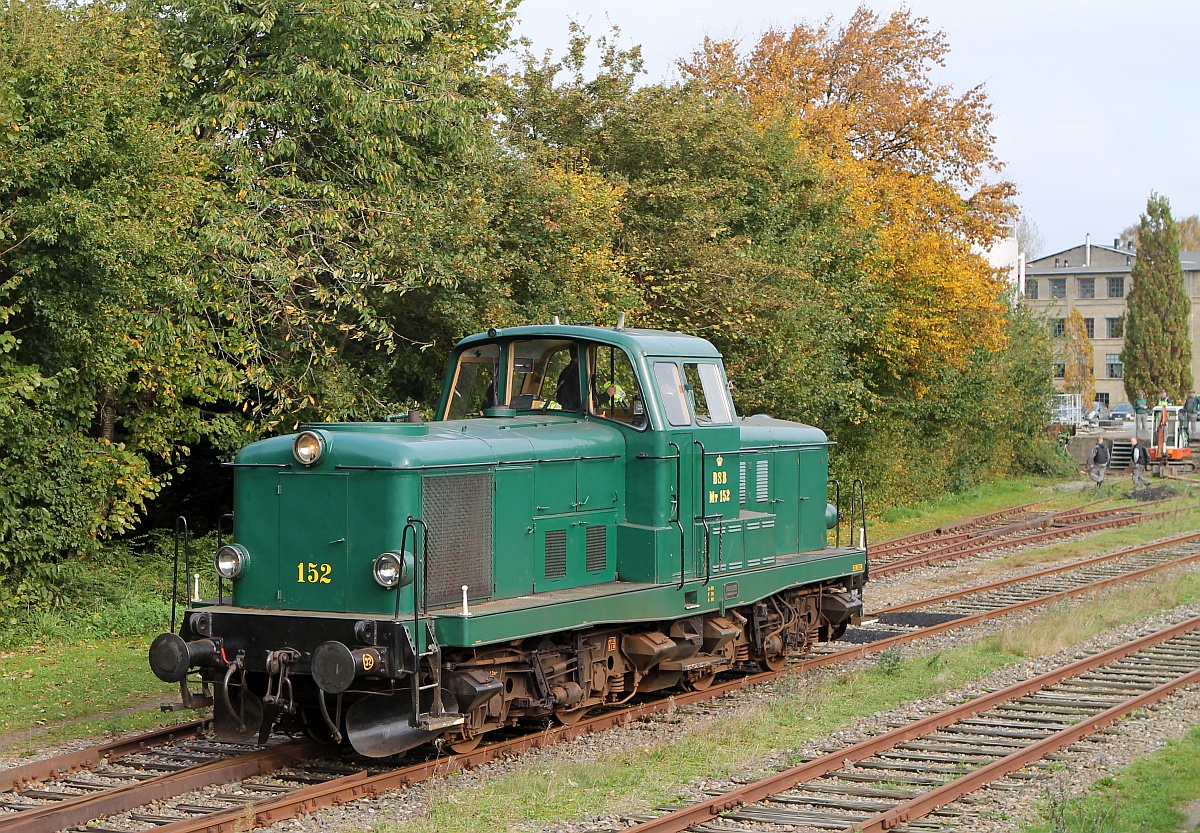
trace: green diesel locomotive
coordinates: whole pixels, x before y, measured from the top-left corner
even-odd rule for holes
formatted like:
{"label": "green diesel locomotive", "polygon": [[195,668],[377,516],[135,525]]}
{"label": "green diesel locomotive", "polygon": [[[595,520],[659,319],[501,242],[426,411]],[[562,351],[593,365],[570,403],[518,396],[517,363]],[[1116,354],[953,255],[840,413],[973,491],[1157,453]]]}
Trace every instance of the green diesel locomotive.
{"label": "green diesel locomotive", "polygon": [[[227,738],[264,740],[274,726],[301,726],[372,756],[392,755],[434,740],[465,751],[489,731],[535,717],[571,722],[596,707],[624,702],[638,693],[671,687],[704,688],[722,671],[752,664],[774,669],[819,641],[835,638],[860,615],[867,564],[865,544],[829,545],[839,509],[829,502],[828,439],[818,428],[761,416],[737,417],[719,353],[704,339],[669,332],[557,324],[490,331],[461,340],[451,357],[435,421],[421,423],[419,413],[381,423],[316,424],[244,447],[235,459],[233,542],[219,547],[214,564],[223,581],[216,599],[192,602],[177,633],[160,634],[150,649],[150,666],[159,679],[180,683],[185,702],[197,702],[188,687],[191,672],[211,695],[217,732]],[[861,512],[861,488],[850,501]]]}

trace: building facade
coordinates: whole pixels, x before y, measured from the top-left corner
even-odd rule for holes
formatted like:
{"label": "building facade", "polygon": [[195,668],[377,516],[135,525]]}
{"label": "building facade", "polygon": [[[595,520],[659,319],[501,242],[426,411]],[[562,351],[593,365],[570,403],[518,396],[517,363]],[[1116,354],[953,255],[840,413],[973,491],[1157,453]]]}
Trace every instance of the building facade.
{"label": "building facade", "polygon": [[[1066,319],[1077,308],[1084,319],[1094,350],[1093,367],[1097,400],[1109,407],[1129,400],[1125,392],[1120,354],[1124,344],[1124,322],[1136,251],[1131,243],[1123,245],[1118,240],[1111,246],[1093,244],[1089,236],[1083,245],[1027,262],[1019,288],[1024,300],[1030,307],[1046,316],[1053,336],[1062,336]],[[1181,257],[1185,286],[1192,305],[1188,323],[1193,345],[1192,379],[1200,382],[1200,333],[1196,315],[1200,301],[1200,253],[1182,252]],[[1063,371],[1062,363],[1055,363],[1055,383],[1061,390]],[[1151,397],[1158,392],[1147,391]]]}

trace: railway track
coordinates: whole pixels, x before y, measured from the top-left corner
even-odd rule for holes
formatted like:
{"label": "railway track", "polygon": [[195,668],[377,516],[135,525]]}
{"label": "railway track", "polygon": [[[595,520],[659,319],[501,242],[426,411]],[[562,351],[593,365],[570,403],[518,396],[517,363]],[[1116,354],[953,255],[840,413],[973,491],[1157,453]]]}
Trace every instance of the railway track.
{"label": "railway track", "polygon": [[1057,539],[1131,525],[1141,521],[1165,517],[1184,510],[1169,510],[1152,513],[1138,513],[1122,507],[1085,511],[1092,504],[1054,512],[1026,511],[1036,503],[1002,512],[968,520],[956,525],[887,541],[869,547],[871,576],[876,578],[903,572],[920,566],[978,555],[998,550],[1044,543]]}
{"label": "railway track", "polygon": [[677,833],[681,831],[752,831],[782,825],[813,826],[831,830],[878,831],[926,831],[944,828],[935,815],[948,822],[955,814],[947,805],[1021,770],[1200,679],[1200,616],[1065,666],[798,765],[767,778],[710,795],[706,800],[653,817],[631,817],[640,833]]}
{"label": "railway track", "polygon": [[[330,764],[317,759],[328,750],[308,743],[280,744],[261,750],[225,743],[227,762],[215,762],[210,742],[187,741],[162,748],[164,770],[132,776],[133,785],[116,786],[103,780],[76,773],[87,766],[109,768],[124,755],[142,759],[150,747],[172,739],[143,736],[68,759],[56,759],[1,772],[0,786],[10,785],[10,792],[1,795],[0,833],[47,833],[119,813],[121,830],[154,828],[165,833],[245,830],[250,821],[259,827],[323,807],[417,783],[425,779],[630,722],[663,711],[700,702],[800,670],[835,664],[890,649],[894,646],[1141,577],[1200,560],[1200,532],[1078,561],[872,613],[854,643],[803,659],[786,671],[748,675],[700,692],[684,693],[587,718],[580,722],[495,742],[463,755],[435,756],[394,769],[378,770],[357,762]],[[197,794],[188,792],[212,784],[231,784],[224,792]],[[90,822],[88,830],[108,831],[107,822]],[[145,804],[169,798],[174,802],[145,810]],[[897,616],[908,616],[899,630]],[[188,763],[186,755],[203,757]]]}

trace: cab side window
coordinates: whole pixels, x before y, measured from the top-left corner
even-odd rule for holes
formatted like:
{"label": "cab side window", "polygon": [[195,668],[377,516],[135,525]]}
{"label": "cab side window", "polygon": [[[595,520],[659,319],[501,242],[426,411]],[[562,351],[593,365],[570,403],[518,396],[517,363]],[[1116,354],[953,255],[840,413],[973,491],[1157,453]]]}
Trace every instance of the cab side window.
{"label": "cab side window", "polygon": [[687,384],[686,389],[690,396],[698,424],[732,424],[732,411],[727,386],[724,382],[719,366],[715,363],[707,362],[685,362],[684,371]]}
{"label": "cab side window", "polygon": [[682,379],[677,365],[673,362],[656,362],[653,367],[656,385],[669,424],[673,426],[685,426],[691,424],[691,415]]}
{"label": "cab side window", "polygon": [[647,424],[645,402],[631,361],[626,353],[619,348],[606,345],[596,345],[589,349],[590,399],[589,412],[594,415],[640,428]]}

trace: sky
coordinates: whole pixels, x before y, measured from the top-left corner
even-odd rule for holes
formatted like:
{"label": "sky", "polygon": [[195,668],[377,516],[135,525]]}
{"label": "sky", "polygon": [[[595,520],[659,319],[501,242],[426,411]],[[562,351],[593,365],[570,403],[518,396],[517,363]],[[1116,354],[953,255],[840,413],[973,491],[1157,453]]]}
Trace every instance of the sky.
{"label": "sky", "polygon": [[[982,83],[993,108],[996,155],[1006,164],[1001,176],[1017,184],[1020,211],[1037,226],[1043,245],[1033,256],[1051,254],[1080,244],[1089,233],[1094,243],[1111,245],[1124,228],[1137,222],[1152,191],[1168,197],[1175,217],[1200,214],[1200,74],[1197,69],[1200,4],[1197,0],[1088,0],[990,0],[910,0],[906,3],[875,0],[864,4],[883,15],[904,7],[945,33],[950,51],[944,68],[934,68],[933,79],[962,93]],[[674,60],[691,53],[706,37],[739,39],[749,47],[767,27],[787,28],[799,21],[845,23],[860,3],[854,0],[532,0],[523,0],[517,8],[516,34],[531,39],[534,53],[562,53],[571,19],[581,22],[594,36],[620,26],[622,46],[641,44],[647,67],[646,83],[678,78]]]}

